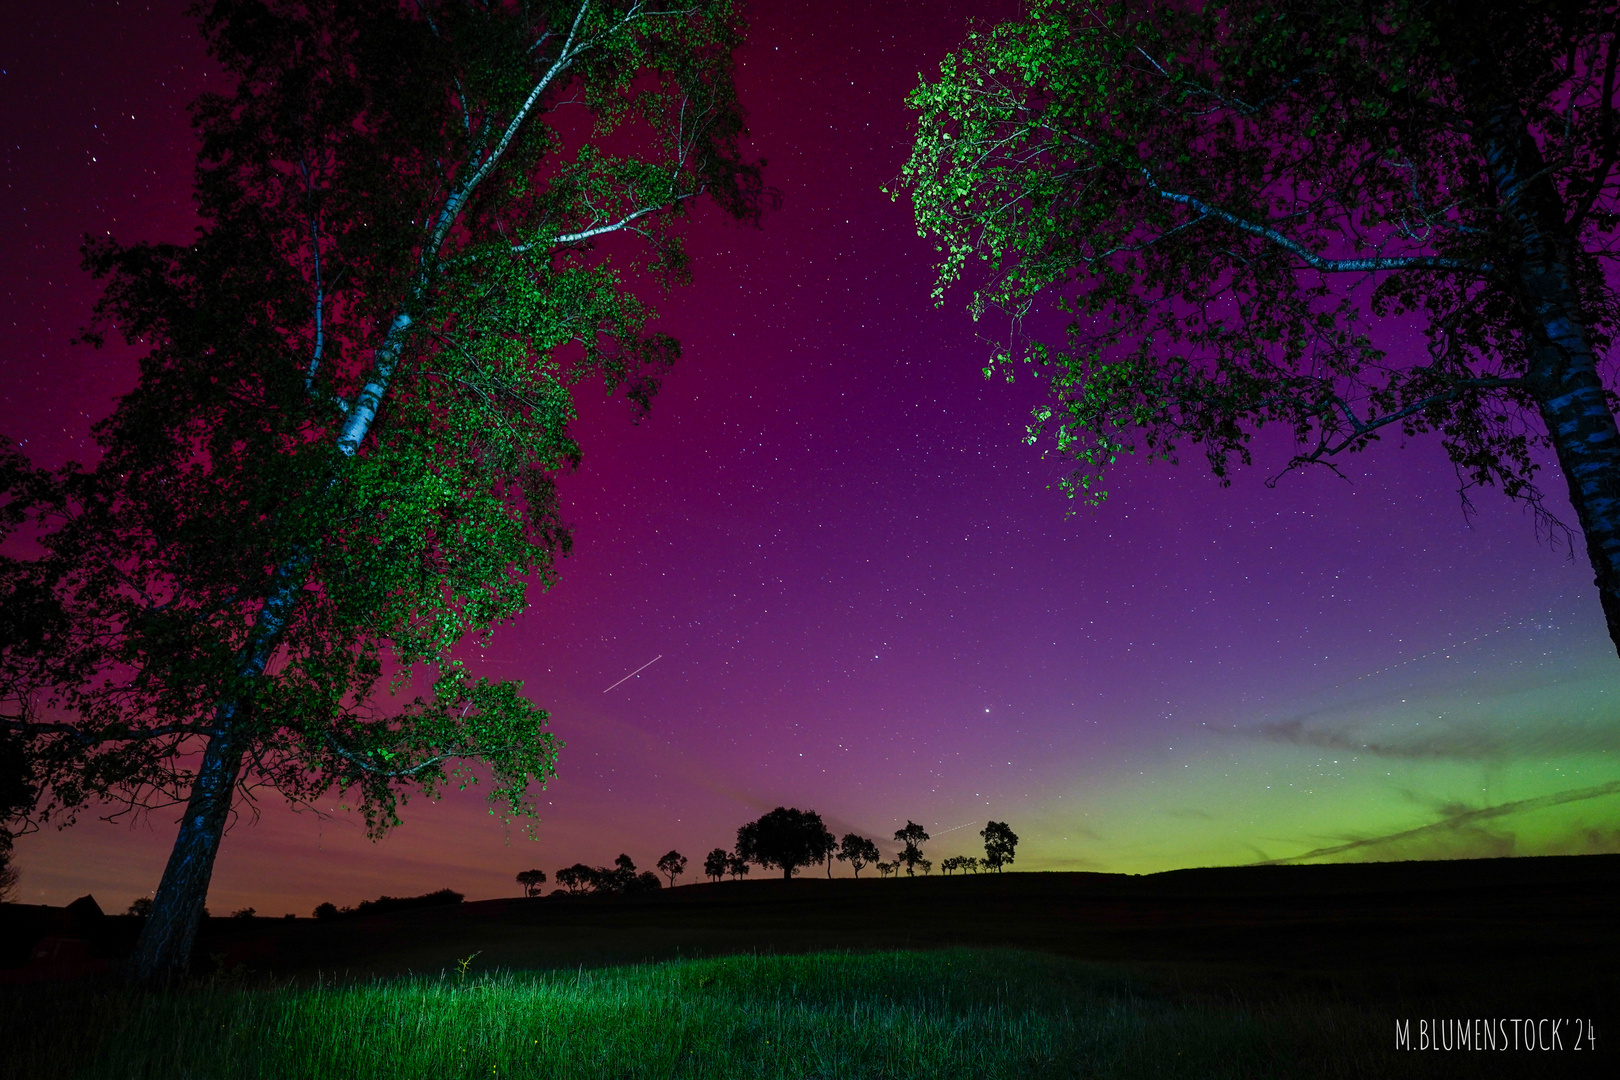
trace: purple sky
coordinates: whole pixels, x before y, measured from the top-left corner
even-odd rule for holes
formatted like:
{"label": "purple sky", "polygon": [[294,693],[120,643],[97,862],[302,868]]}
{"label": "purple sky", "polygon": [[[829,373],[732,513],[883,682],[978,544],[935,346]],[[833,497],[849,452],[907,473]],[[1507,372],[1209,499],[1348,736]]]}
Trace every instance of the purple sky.
{"label": "purple sky", "polygon": [[[910,149],[904,94],[960,40],[970,15],[993,20],[1015,6],[959,3],[776,3],[755,6],[739,72],[755,144],[785,202],[754,231],[699,213],[692,232],[695,284],[654,300],[685,352],[645,423],[587,393],[579,429],[586,463],[561,485],[576,544],[555,588],[500,634],[477,666],[525,682],[567,745],[534,842],[501,827],[472,795],[407,806],[404,827],[376,846],[341,812],[325,822],[268,801],[226,839],[210,904],[275,913],[449,886],[476,897],[516,893],[513,873],[629,854],[644,867],[673,846],[694,858],[733,839],[737,825],[780,803],[817,809],[834,829],[887,838],[911,818],[934,833],[931,857],[974,851],[985,819],[1007,820],[1022,838],[1017,867],[1146,870],[1281,857],[1437,824],[1430,832],[1348,853],[1373,858],[1620,849],[1620,798],[1584,797],[1480,820],[1468,811],[1592,788],[1618,779],[1620,665],[1606,639],[1585,560],[1537,543],[1528,514],[1488,491],[1468,524],[1438,445],[1389,441],[1351,463],[1352,484],[1315,471],[1264,488],[1288,447],[1266,442],[1258,465],[1222,490],[1199,465],[1121,467],[1102,510],[1074,509],[1052,486],[1063,470],[1021,439],[1035,384],[986,382],[978,372],[998,324],[969,322],[956,295],[933,307],[931,247],[915,236],[908,205],[883,195]],[[0,428],[44,464],[87,453],[87,427],[134,378],[131,352],[69,345],[96,292],[76,265],[79,234],[110,230],[123,239],[187,237],[192,146],[183,105],[208,82],[206,58],[175,5],[72,1],[18,13],[0,50],[3,151]],[[154,887],[174,831],[171,813],[134,826],[93,821],[19,841],[23,901],[56,903],[91,890],[111,909]],[[602,690],[657,655],[662,659],[607,694]]]}

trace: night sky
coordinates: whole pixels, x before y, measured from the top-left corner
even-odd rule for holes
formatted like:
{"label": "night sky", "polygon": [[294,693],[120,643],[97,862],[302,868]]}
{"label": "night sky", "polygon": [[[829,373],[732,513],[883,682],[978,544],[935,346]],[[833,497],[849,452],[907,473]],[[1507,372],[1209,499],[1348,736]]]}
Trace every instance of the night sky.
{"label": "night sky", "polygon": [[[522,679],[566,745],[534,840],[490,817],[477,791],[407,805],[404,826],[373,846],[350,815],[294,813],[271,793],[226,836],[209,902],[215,913],[250,904],[264,915],[449,886],[476,898],[518,894],[514,873],[629,855],[644,869],[673,846],[693,859],[734,840],[736,826],[779,804],[816,809],[834,830],[887,839],[910,818],[931,831],[930,857],[976,852],[986,819],[1006,820],[1022,838],[1016,868],[1139,871],[1295,857],[1326,847],[1351,860],[1620,850],[1620,795],[1590,789],[1620,786],[1620,665],[1605,634],[1585,555],[1538,542],[1530,515],[1493,492],[1478,492],[1470,521],[1438,444],[1390,440],[1350,463],[1348,483],[1320,470],[1264,486],[1289,449],[1275,439],[1223,490],[1193,456],[1181,464],[1121,467],[1101,510],[1076,509],[1054,487],[1063,467],[1021,440],[1036,384],[987,382],[978,371],[1002,324],[968,321],[959,294],[932,304],[932,249],[915,235],[908,205],[882,193],[909,154],[911,117],[902,98],[960,40],[971,16],[994,22],[1013,4],[775,0],[754,7],[739,74],[754,142],[784,203],[754,231],[701,212],[692,223],[693,285],[653,299],[685,352],[643,424],[587,388],[578,429],[585,465],[561,484],[576,543],[556,585],[472,664],[496,677]],[[96,292],[76,263],[81,233],[183,241],[191,231],[189,98],[220,85],[178,3],[64,2],[15,10],[0,45],[0,328],[0,429],[46,465],[89,454],[88,427],[134,379],[133,352],[71,345]],[[113,911],[155,888],[175,830],[172,809],[133,825],[95,820],[19,840],[20,901],[58,904],[89,891]],[[1391,326],[1389,342],[1409,348],[1412,327]]]}

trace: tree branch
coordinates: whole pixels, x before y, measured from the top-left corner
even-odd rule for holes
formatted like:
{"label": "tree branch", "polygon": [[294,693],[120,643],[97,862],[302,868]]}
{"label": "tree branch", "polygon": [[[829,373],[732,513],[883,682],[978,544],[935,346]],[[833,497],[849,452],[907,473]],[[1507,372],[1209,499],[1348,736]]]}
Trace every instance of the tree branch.
{"label": "tree branch", "polygon": [[188,724],[173,724],[150,728],[111,728],[87,733],[79,724],[35,721],[0,716],[0,729],[28,737],[56,734],[68,735],[87,747],[107,742],[139,742],[175,735],[213,735],[213,727]]}
{"label": "tree branch", "polygon": [[410,778],[426,770],[458,757],[469,756],[464,753],[453,752],[432,756],[411,767],[393,770],[380,768],[374,763],[355,753],[346,749],[331,735],[327,734],[324,739],[329,748],[337,755],[365,773],[384,779],[397,779]]}
{"label": "tree branch", "polygon": [[1605,134],[1599,161],[1588,179],[1587,189],[1578,200],[1577,207],[1570,219],[1570,233],[1578,237],[1580,228],[1606,185],[1620,149],[1620,126],[1615,123],[1614,95],[1617,65],[1620,60],[1620,16],[1616,16],[1614,35],[1610,40],[1601,93],[1601,126]]}
{"label": "tree branch", "polygon": [[[626,215],[617,221],[587,228],[576,232],[558,235],[549,241],[550,245],[558,247],[581,242],[600,236],[627,229],[637,220],[702,194],[702,190],[676,196],[666,202],[641,208]],[[537,247],[537,242],[511,246],[511,254],[520,254]]]}
{"label": "tree branch", "polygon": [[1204,217],[1222,221],[1241,232],[1261,238],[1293,254],[1311,268],[1324,272],[1370,272],[1402,270],[1459,271],[1485,276],[1492,272],[1492,266],[1443,256],[1408,256],[1337,259],[1326,258],[1298,241],[1267,224],[1253,221],[1205,202],[1194,196],[1169,191],[1159,186],[1150,173],[1142,171],[1148,187],[1162,198],[1191,208]]}
{"label": "tree branch", "polygon": [[1281,476],[1303,465],[1321,462],[1324,457],[1334,456],[1366,440],[1375,431],[1433,406],[1455,400],[1471,391],[1508,388],[1523,388],[1526,382],[1519,377],[1499,378],[1463,379],[1447,390],[1412,403],[1396,411],[1369,421],[1359,419],[1347,403],[1335,396],[1333,400],[1351,426],[1352,433],[1335,445],[1324,435],[1312,453],[1295,456],[1282,472],[1266,481],[1268,487],[1274,486]]}
{"label": "tree branch", "polygon": [[[590,0],[582,0],[569,33],[556,60],[552,62],[504,130],[500,140],[470,177],[462,181],[446,200],[433,225],[428,242],[422,253],[422,273],[436,258],[450,230],[478,186],[494,168],[546,89],[590,43],[575,44],[576,36],[590,6]],[[370,430],[414,326],[414,319],[409,310],[426,288],[426,278],[419,274],[410,291],[411,295],[401,304],[376,352],[373,373],[350,408],[338,442],[338,450],[347,457],[356,454]],[[625,17],[627,21],[639,10],[639,6]]]}

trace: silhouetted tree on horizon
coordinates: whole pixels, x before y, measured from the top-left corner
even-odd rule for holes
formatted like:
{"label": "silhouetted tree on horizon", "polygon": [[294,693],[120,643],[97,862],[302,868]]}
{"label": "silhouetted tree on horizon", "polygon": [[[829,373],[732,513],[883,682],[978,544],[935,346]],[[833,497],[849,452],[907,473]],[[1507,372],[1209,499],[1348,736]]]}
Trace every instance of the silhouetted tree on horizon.
{"label": "silhouetted tree on horizon", "polygon": [[831,879],[831,866],[838,848],[838,841],[834,834],[823,826],[816,845],[817,851],[817,861],[824,861],[826,868],[827,878]]}
{"label": "silhouetted tree on horizon", "polygon": [[532,897],[539,894],[540,888],[547,880],[547,875],[542,871],[535,868],[517,873],[515,880],[524,887],[526,897]]}
{"label": "silhouetted tree on horizon", "polygon": [[713,882],[718,882],[727,874],[730,855],[725,849],[717,847],[709,852],[704,861],[704,872]]}
{"label": "silhouetted tree on horizon", "polygon": [[914,868],[923,861],[923,852],[920,844],[931,839],[923,827],[908,819],[906,826],[894,833],[894,840],[904,845],[903,850],[897,854],[897,861],[905,865],[908,876],[914,876]]}
{"label": "silhouetted tree on horizon", "polygon": [[684,873],[688,861],[686,857],[675,850],[671,850],[659,859],[656,865],[659,871],[669,878],[671,888],[673,888],[677,877]]}
{"label": "silhouetted tree on horizon", "polygon": [[986,853],[985,862],[986,866],[993,868],[999,873],[1004,865],[1011,864],[1014,860],[1014,853],[1019,839],[1005,822],[990,821],[980,835],[984,839]]}
{"label": "silhouetted tree on horizon", "polygon": [[860,872],[866,865],[876,863],[880,857],[879,849],[872,840],[851,832],[843,836],[837,855],[838,860],[850,862],[857,880]]}
{"label": "silhouetted tree on horizon", "polygon": [[577,863],[572,866],[557,870],[555,879],[557,883],[565,888],[570,895],[578,895],[591,888],[595,869],[584,863]]}
{"label": "silhouetted tree on horizon", "polygon": [[801,868],[821,860],[826,837],[830,836],[818,814],[793,808],[779,807],[738,829],[736,853],[746,861],[757,863],[764,867],[782,869],[785,881]]}
{"label": "silhouetted tree on horizon", "polygon": [[615,860],[614,868],[594,868],[591,880],[592,890],[601,893],[618,893],[633,891],[638,875],[634,862],[627,854],[622,853]]}

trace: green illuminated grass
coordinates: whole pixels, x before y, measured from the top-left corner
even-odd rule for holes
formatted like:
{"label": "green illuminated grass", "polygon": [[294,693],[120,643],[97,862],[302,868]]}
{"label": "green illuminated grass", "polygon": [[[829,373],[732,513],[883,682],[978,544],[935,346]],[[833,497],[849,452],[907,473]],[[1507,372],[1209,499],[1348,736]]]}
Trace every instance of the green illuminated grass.
{"label": "green illuminated grass", "polygon": [[[151,996],[104,988],[10,987],[0,999],[0,1075],[22,1077],[210,1078],[587,1078],[780,1078],[1219,1077],[1416,1075],[1415,1064],[1392,1053],[1387,1020],[1338,1005],[1302,1002],[1264,1010],[1158,994],[1112,969],[1018,951],[956,951],[732,957],[569,972],[493,973],[390,980],[357,985],[254,988],[218,984]],[[1479,1061],[1469,1061],[1465,1074],[1480,1076]]]}

